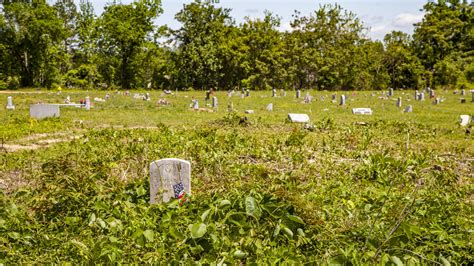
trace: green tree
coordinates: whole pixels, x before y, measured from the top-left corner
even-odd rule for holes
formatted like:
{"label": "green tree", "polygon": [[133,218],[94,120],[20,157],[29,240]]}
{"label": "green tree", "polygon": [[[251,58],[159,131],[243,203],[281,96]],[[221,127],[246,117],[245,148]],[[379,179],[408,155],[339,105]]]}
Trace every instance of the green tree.
{"label": "green tree", "polygon": [[[152,21],[159,16],[162,12],[160,0],[140,0],[127,5],[114,3],[107,6],[98,21],[98,29],[103,35],[99,43],[101,52],[104,57],[108,57],[112,56],[116,57],[119,65],[120,79],[120,85],[125,89],[130,89],[135,77],[133,65],[133,61],[147,39],[155,28]],[[107,69],[109,65],[105,65],[103,68]]]}

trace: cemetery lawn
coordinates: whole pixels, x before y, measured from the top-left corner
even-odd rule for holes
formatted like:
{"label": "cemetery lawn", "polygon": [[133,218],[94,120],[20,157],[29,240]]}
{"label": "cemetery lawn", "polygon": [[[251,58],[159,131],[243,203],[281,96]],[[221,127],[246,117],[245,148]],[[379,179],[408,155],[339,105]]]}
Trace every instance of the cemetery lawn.
{"label": "cemetery lawn", "polygon": [[[227,97],[226,92],[217,92],[218,108],[216,112],[196,112],[189,108],[192,97],[198,98],[200,107],[205,108],[204,92],[180,92],[175,96],[160,96],[161,92],[151,92],[150,103],[110,92],[111,98],[105,102],[94,102],[91,111],[73,107],[61,107],[61,117],[37,121],[29,118],[28,107],[32,102],[62,103],[68,94],[75,103],[86,96],[104,98],[105,92],[63,91],[60,96],[54,92],[20,93],[0,93],[0,102],[5,105],[7,96],[12,96],[16,110],[0,111],[0,227],[0,264],[69,262],[76,263],[167,263],[258,264],[297,263],[332,264],[469,264],[474,262],[474,137],[458,124],[460,114],[474,115],[474,104],[469,93],[466,104],[459,103],[461,96],[450,91],[435,91],[443,102],[435,106],[429,98],[423,102],[413,100],[414,91],[397,91],[390,99],[379,99],[381,92],[343,92],[348,97],[346,107],[331,102],[331,92],[310,92],[314,98],[312,104],[304,104],[288,91],[286,97],[271,98],[271,91],[254,92],[247,98]],[[148,166],[151,162],[163,158],[179,158],[191,161],[192,195],[189,202],[180,207],[176,201],[169,204],[149,206]],[[313,124],[308,128],[285,121],[287,113],[307,113]],[[351,108],[372,107],[372,116],[353,116]],[[161,97],[171,104],[162,107],[156,103]],[[402,97],[403,108],[396,108],[396,97]],[[234,113],[226,112],[229,101],[233,101]],[[413,105],[413,113],[402,112],[407,105]],[[273,103],[273,112],[265,111],[267,103]],[[251,108],[255,114],[243,114]]]}

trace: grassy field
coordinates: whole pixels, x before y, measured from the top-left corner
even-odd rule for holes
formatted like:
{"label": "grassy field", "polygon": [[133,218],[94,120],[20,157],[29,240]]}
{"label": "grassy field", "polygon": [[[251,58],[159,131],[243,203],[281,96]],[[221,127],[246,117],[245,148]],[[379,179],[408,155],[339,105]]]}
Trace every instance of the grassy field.
{"label": "grassy field", "polygon": [[[460,104],[461,96],[450,91],[436,91],[443,103],[435,106],[430,99],[421,102],[413,100],[414,91],[395,91],[394,97],[386,98],[379,92],[343,92],[348,98],[346,107],[331,102],[331,92],[310,92],[314,99],[311,104],[305,104],[290,91],[286,97],[271,98],[271,92],[252,92],[249,98],[227,97],[226,92],[216,92],[220,107],[214,112],[197,112],[188,108],[194,96],[205,109],[204,92],[179,92],[173,96],[151,91],[150,103],[110,92],[111,98],[106,102],[96,102],[90,111],[72,107],[61,107],[61,117],[36,121],[28,117],[28,105],[35,102],[62,103],[68,94],[74,103],[87,96],[104,98],[106,92],[63,91],[60,96],[56,92],[2,93],[0,99],[6,105],[6,96],[13,95],[16,111],[0,111],[0,137],[8,149],[0,152],[0,264],[67,262],[114,263],[118,262],[240,264],[266,263],[363,264],[473,264],[474,194],[474,137],[458,124],[460,114],[474,114],[471,94],[465,96],[467,103]],[[179,207],[175,202],[165,205],[149,205],[148,165],[154,160],[173,157],[189,160],[192,165],[192,199],[187,205]],[[286,116],[290,113],[308,113],[312,122],[312,127],[286,122]],[[369,107],[375,112],[372,116],[353,116],[350,108]],[[403,97],[403,109],[395,106],[396,97]],[[160,98],[171,102],[166,107],[156,104]],[[405,105],[413,105],[413,113],[403,113]],[[274,103],[274,112],[265,111],[267,103]],[[235,112],[228,113],[228,102],[233,102]],[[248,109],[256,110],[254,114],[243,114]]]}

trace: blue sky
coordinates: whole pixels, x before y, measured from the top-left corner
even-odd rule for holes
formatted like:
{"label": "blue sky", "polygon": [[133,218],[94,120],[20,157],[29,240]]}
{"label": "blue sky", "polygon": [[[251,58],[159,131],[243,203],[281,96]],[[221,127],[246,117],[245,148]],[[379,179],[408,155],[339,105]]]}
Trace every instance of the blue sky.
{"label": "blue sky", "polygon": [[[423,14],[420,10],[428,0],[341,0],[337,1],[319,0],[247,0],[219,0],[220,3],[215,5],[233,9],[231,13],[238,23],[243,21],[244,17],[263,17],[264,11],[268,10],[278,15],[282,18],[282,24],[281,29],[286,30],[290,28],[289,23],[295,10],[300,11],[302,15],[306,15],[317,9],[322,4],[332,4],[337,3],[345,9],[355,13],[363,22],[365,26],[371,28],[367,35],[374,39],[382,39],[385,34],[393,30],[400,30],[411,34],[413,31],[413,23],[421,21]],[[174,20],[174,15],[184,6],[182,5],[193,1],[189,0],[162,0],[162,4],[164,12],[157,20],[157,25],[162,25],[166,24],[173,28],[179,28],[179,23]],[[96,13],[100,14],[108,0],[93,1]],[[128,3],[132,1],[129,0],[122,0],[123,3]]]}

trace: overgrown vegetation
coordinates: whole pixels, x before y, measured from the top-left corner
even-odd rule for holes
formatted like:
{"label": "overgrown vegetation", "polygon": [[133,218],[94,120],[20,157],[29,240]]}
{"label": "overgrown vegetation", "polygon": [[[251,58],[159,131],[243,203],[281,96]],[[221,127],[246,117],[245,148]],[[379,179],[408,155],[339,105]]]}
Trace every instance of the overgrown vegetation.
{"label": "overgrown vegetation", "polygon": [[[432,147],[429,142],[447,138],[452,132],[433,132],[431,126],[382,122],[359,126],[335,123],[329,120],[318,121],[313,132],[291,125],[284,126],[273,132],[265,132],[254,126],[238,127],[235,121],[234,115],[214,124],[187,129],[171,128],[163,124],[152,130],[140,129],[130,130],[88,129],[80,139],[41,150],[1,154],[0,257],[2,263],[90,262],[94,263],[139,262],[264,263],[296,262],[359,264],[364,263],[398,264],[403,263],[443,264],[472,262],[472,160],[472,139],[466,141],[459,133],[454,145]],[[167,157],[184,158],[192,162],[193,197],[187,205],[179,207],[176,202],[165,205],[149,205],[148,165],[152,160]],[[409,133],[417,148],[406,150],[404,134],[387,135],[401,129]]]}

